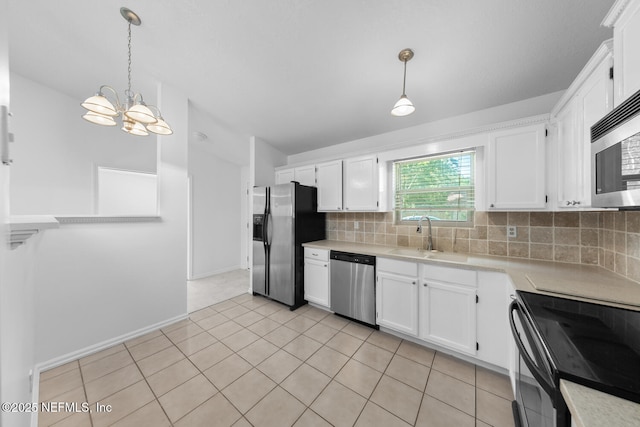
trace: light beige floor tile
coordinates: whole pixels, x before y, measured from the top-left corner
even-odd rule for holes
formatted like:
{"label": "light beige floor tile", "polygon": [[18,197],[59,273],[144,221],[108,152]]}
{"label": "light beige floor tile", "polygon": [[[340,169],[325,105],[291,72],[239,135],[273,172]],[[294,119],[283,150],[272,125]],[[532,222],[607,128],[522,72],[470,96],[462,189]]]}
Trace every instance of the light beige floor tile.
{"label": "light beige floor tile", "polygon": [[171,424],[157,400],[153,400],[153,401],[113,424],[113,427],[171,427]]}
{"label": "light beige floor tile", "polygon": [[247,308],[254,311],[258,308],[266,304],[267,304],[268,300],[265,298],[256,296],[252,296],[253,299],[242,303],[240,304]]}
{"label": "light beige floor tile", "polygon": [[337,427],[348,426],[352,426],[360,414],[366,403],[366,399],[349,389],[333,380],[323,391],[313,403],[310,408],[330,423]]}
{"label": "light beige floor tile", "polygon": [[326,344],[327,346],[344,354],[350,357],[355,353],[364,341],[341,331],[335,334]]}
{"label": "light beige floor tile", "polygon": [[201,333],[196,335],[178,343],[176,345],[185,355],[189,356],[211,345],[217,341],[213,336],[206,332]]}
{"label": "light beige floor tile", "polygon": [[387,333],[379,331],[375,331],[367,338],[367,342],[395,353],[399,346],[402,341],[403,340],[399,338]]}
{"label": "light beige floor tile", "polygon": [[[57,411],[53,410],[49,411],[44,410],[40,410],[38,414],[38,426],[49,426],[54,424],[73,415],[73,413],[62,410]],[[82,404],[86,402],[85,392],[83,387],[78,387],[78,388],[56,396],[55,402],[76,403],[77,407],[80,408]],[[44,402],[41,398],[40,403]]]}
{"label": "light beige floor tile", "polygon": [[267,318],[263,318],[263,319],[256,322],[247,327],[247,328],[261,337],[280,327],[281,324],[271,319]]}
{"label": "light beige floor tile", "polygon": [[335,377],[335,380],[368,399],[378,383],[382,375],[383,374],[366,365],[351,358]]}
{"label": "light beige floor tile", "polygon": [[355,425],[355,427],[408,427],[411,425],[377,405],[369,401],[362,412]]}
{"label": "light beige floor tile", "polygon": [[237,306],[238,304],[231,300],[227,300],[210,306],[210,308],[218,312],[221,312],[232,308]]}
{"label": "light beige floor tile", "polygon": [[353,356],[353,358],[381,372],[384,372],[393,356],[393,353],[368,343],[364,342]]}
{"label": "light beige floor tile", "polygon": [[234,423],[232,427],[252,427],[250,423],[243,417],[242,417],[235,423]]}
{"label": "light beige floor tile", "polygon": [[480,420],[476,419],[476,422],[475,427],[493,427],[488,424],[485,423]]}
{"label": "light beige floor tile", "polygon": [[278,347],[266,340],[262,338],[260,338],[247,346],[240,350],[237,354],[246,360],[254,366],[256,366],[278,351]]}
{"label": "light beige floor tile", "polygon": [[190,312],[189,317],[193,322],[197,322],[216,314],[217,312],[207,307],[204,308],[199,310],[191,313]]}
{"label": "light beige floor tile", "polygon": [[303,334],[323,344],[330,340],[338,331],[332,328],[321,323],[317,323],[306,331]]}
{"label": "light beige floor tile", "polygon": [[307,409],[302,415],[296,422],[292,427],[332,427],[329,423],[317,414],[310,409]]}
{"label": "light beige floor tile", "polygon": [[475,417],[475,397],[476,391],[474,386],[452,377],[443,374],[436,370],[432,370],[429,376],[426,389],[427,394],[464,412]]}
{"label": "light beige floor tile", "polygon": [[252,365],[236,354],[233,354],[209,368],[204,373],[209,379],[218,389],[222,389],[227,386],[253,368]]}
{"label": "light beige floor tile", "polygon": [[75,361],[69,362],[64,364],[40,373],[39,377],[41,382],[52,378],[61,374],[75,369],[79,371],[79,365],[78,360],[73,360]]}
{"label": "light beige floor tile", "polygon": [[309,329],[317,323],[316,321],[304,316],[298,316],[285,323],[285,327],[286,326],[298,332],[302,333]]}
{"label": "light beige floor tile", "polygon": [[308,310],[307,310],[301,314],[305,316],[306,317],[308,317],[317,322],[321,320],[327,316],[332,314],[331,312],[311,306],[309,306]]}
{"label": "light beige floor tile", "polygon": [[337,330],[341,330],[349,324],[350,322],[347,320],[334,314],[335,315],[330,315],[322,319],[320,322],[321,323],[332,328]]}
{"label": "light beige floor tile", "polygon": [[511,400],[507,400],[481,389],[476,389],[477,409],[477,418],[482,421],[495,427],[513,427],[514,423],[511,404]]}
{"label": "light beige floor tile", "polygon": [[131,357],[128,351],[124,350],[107,356],[90,363],[81,366],[82,375],[85,382],[91,381],[125,366],[134,363],[134,361]]}
{"label": "light beige floor tile", "polygon": [[256,312],[264,316],[269,316],[283,309],[283,306],[281,306],[276,303],[270,302],[268,302],[258,307],[253,309]]}
{"label": "light beige floor tile", "polygon": [[219,312],[222,314],[226,317],[230,319],[234,319],[239,317],[251,311],[247,308],[241,305],[237,305],[235,306],[230,308],[226,310]]}
{"label": "light beige floor tile", "polygon": [[166,334],[167,333],[172,331],[194,323],[194,322],[190,320],[192,319],[186,318],[179,321],[173,323],[162,328],[161,331]]}
{"label": "light beige floor tile", "polygon": [[94,427],[108,426],[141,408],[154,400],[155,398],[145,381],[140,381],[100,401],[100,404],[111,405],[111,412],[100,412],[92,411],[91,416]]}
{"label": "light beige floor tile", "polygon": [[408,385],[417,389],[422,392],[424,392],[429,374],[430,368],[426,366],[405,358],[396,354],[391,361],[385,372],[385,374],[390,376]]}
{"label": "light beige floor tile", "polygon": [[460,427],[475,427],[475,419],[471,416],[430,396],[425,395],[418,416],[416,427],[449,427],[453,426]]}
{"label": "light beige floor tile", "polygon": [[244,414],[248,411],[259,401],[277,385],[274,382],[261,372],[254,368],[224,389],[221,391],[225,396],[240,412]]}
{"label": "light beige floor tile", "polygon": [[143,379],[143,377],[138,368],[135,364],[131,364],[99,378],[93,381],[87,382],[85,383],[85,387],[88,403],[94,403],[108,396],[126,388]]}
{"label": "light beige floor tile", "polygon": [[205,376],[200,374],[191,379],[158,398],[159,401],[165,411],[171,422],[175,422],[217,393],[216,389],[208,380]]}
{"label": "light beige floor tile", "polygon": [[52,425],[51,427],[92,427],[91,420],[90,416],[88,412],[78,412]]}
{"label": "light beige floor tile", "polygon": [[301,335],[296,338],[283,347],[284,350],[292,354],[301,360],[306,360],[322,346],[322,344],[304,335]]}
{"label": "light beige floor tile", "polygon": [[274,427],[291,426],[307,408],[299,401],[280,387],[277,387],[270,392],[247,413],[246,417],[251,424],[257,427]]}
{"label": "light beige floor tile", "polygon": [[165,333],[167,337],[174,343],[178,343],[184,340],[199,334],[205,330],[197,324],[193,322],[185,326]]}
{"label": "light beige floor tile", "polygon": [[436,352],[433,350],[417,344],[413,343],[409,341],[403,340],[397,350],[397,354],[409,359],[427,366],[431,366]]}
{"label": "light beige floor tile", "polygon": [[221,339],[221,342],[234,351],[238,351],[259,339],[260,337],[249,330],[244,328],[239,331],[225,338]]}
{"label": "light beige floor tile", "polygon": [[175,425],[177,427],[190,427],[207,426],[226,427],[232,425],[241,418],[241,415],[225,397],[222,393],[218,393],[179,420]]}
{"label": "light beige floor tile", "polygon": [[287,310],[279,310],[267,317],[282,324],[284,324],[290,321],[299,315],[295,312]]}
{"label": "light beige floor tile", "polygon": [[284,380],[280,385],[282,387],[307,406],[311,404],[313,401],[322,391],[331,380],[328,376],[306,364],[303,364]]}
{"label": "light beige floor tile", "polygon": [[478,366],[476,369],[476,387],[490,392],[508,400],[514,400],[513,392],[511,386],[510,380],[508,376]]}
{"label": "light beige floor tile", "polygon": [[372,395],[370,400],[410,424],[414,424],[418,414],[423,394],[417,390],[384,374]]}
{"label": "light beige floor tile", "polygon": [[40,382],[39,395],[39,399],[43,401],[52,399],[54,397],[82,386],[83,384],[80,369],[73,369],[44,381]]}
{"label": "light beige floor tile", "polygon": [[244,304],[253,301],[265,301],[265,299],[264,298],[245,293],[246,294],[239,295],[232,298],[231,299],[232,301],[237,303],[238,304]]}
{"label": "light beige floor tile", "polygon": [[[79,359],[79,364],[82,366],[87,364],[92,363],[106,357],[122,351],[126,350],[125,344],[120,344],[115,346],[102,350]],[[157,334],[162,334],[158,330],[152,333],[146,335]],[[131,341],[143,338],[141,337],[138,338]]]}
{"label": "light beige floor tile", "polygon": [[187,359],[182,359],[176,363],[165,368],[146,378],[149,384],[156,396],[161,396],[199,374],[198,369]]}
{"label": "light beige floor tile", "polygon": [[159,330],[155,330],[153,331],[148,333],[132,339],[125,342],[126,347],[129,348],[133,347],[148,341],[152,339],[163,335],[163,333]]}
{"label": "light beige floor tile", "polygon": [[176,347],[172,346],[141,360],[137,362],[140,369],[145,377],[149,376],[185,358],[184,354],[177,349]]}
{"label": "light beige floor tile", "polygon": [[133,359],[137,361],[149,356],[162,350],[173,345],[173,344],[165,335],[161,335],[141,343],[137,345],[129,347],[129,351]]}
{"label": "light beige floor tile", "polygon": [[367,339],[371,334],[374,330],[373,328],[359,324],[360,323],[351,322],[347,325],[341,329],[341,331],[349,334],[363,341]]}
{"label": "light beige floor tile", "polygon": [[470,384],[475,385],[475,365],[441,352],[437,352],[433,361],[432,368],[441,372]]}
{"label": "light beige floor tile", "polygon": [[321,348],[308,359],[307,359],[306,363],[317,369],[332,378],[336,375],[349,359],[347,356],[332,349],[325,346]]}
{"label": "light beige floor tile", "polygon": [[278,347],[282,347],[301,334],[285,326],[282,326],[264,335],[264,338],[270,342]]}
{"label": "light beige floor tile", "polygon": [[235,322],[245,327],[247,327],[265,318],[264,316],[254,311],[249,311],[249,312],[240,316],[234,319]]}
{"label": "light beige floor tile", "polygon": [[202,372],[231,355],[234,352],[221,342],[217,342],[196,353],[188,357]]}
{"label": "light beige floor tile", "polygon": [[281,382],[302,364],[301,360],[283,350],[279,350],[257,366],[258,369],[278,384]]}
{"label": "light beige floor tile", "polygon": [[242,326],[230,320],[228,321],[208,330],[211,335],[220,340],[229,336],[237,332],[242,330],[243,328]]}
{"label": "light beige floor tile", "polygon": [[220,325],[229,321],[229,319],[220,313],[214,312],[215,314],[197,321],[196,322],[199,326],[205,330],[209,330]]}

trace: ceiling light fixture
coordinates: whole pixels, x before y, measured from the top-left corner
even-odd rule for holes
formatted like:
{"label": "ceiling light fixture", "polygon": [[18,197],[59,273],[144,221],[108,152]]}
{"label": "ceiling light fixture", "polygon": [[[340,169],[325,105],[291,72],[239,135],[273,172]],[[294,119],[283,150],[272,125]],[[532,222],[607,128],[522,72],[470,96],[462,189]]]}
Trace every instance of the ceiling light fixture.
{"label": "ceiling light fixture", "polygon": [[[144,103],[142,94],[131,92],[131,24],[138,26],[142,23],[140,17],[129,9],[122,6],[120,13],[128,23],[128,87],[125,93],[125,102],[121,105],[117,92],[112,87],[105,85],[100,86],[99,90],[95,95],[88,98],[80,105],[89,111],[82,118],[92,123],[107,126],[116,126],[115,116],[121,116],[123,125],[121,129],[131,135],[146,136],[150,132],[162,135],[169,135],[173,133],[172,129],[164,120],[158,108]],[[106,89],[111,91],[115,98],[115,106],[102,92]]]}
{"label": "ceiling light fixture", "polygon": [[403,49],[398,56],[399,60],[404,63],[404,68],[403,89],[402,94],[400,98],[395,104],[390,113],[394,116],[406,116],[411,114],[416,110],[413,104],[405,94],[406,76],[406,63],[413,58],[414,52],[410,49]]}

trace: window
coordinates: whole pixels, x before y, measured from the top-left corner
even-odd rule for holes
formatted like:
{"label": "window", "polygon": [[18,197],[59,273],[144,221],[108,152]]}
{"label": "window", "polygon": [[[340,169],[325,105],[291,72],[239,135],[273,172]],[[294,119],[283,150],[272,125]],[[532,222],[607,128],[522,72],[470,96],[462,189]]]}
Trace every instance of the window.
{"label": "window", "polygon": [[437,226],[472,226],[475,203],[474,193],[475,151],[465,151],[394,162],[395,196],[395,216],[397,224],[410,221],[418,221],[423,215],[427,215]]}

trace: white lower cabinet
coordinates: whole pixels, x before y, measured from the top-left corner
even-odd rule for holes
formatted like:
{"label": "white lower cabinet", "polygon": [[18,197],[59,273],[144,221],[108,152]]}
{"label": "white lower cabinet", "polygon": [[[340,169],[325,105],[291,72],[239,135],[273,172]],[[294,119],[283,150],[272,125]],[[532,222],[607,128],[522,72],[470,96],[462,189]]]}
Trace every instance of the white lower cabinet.
{"label": "white lower cabinet", "polygon": [[510,300],[508,291],[510,287],[508,283],[508,276],[504,273],[479,271],[478,277],[477,332],[478,351],[477,356],[480,360],[508,369],[509,363],[509,341],[512,337],[508,321],[508,312]]}
{"label": "white lower cabinet", "polygon": [[329,282],[330,278],[329,265],[329,251],[325,250],[310,248],[305,248],[304,271],[304,299],[309,302],[328,308],[330,307],[330,289]]}
{"label": "white lower cabinet", "polygon": [[408,262],[382,258],[377,258],[376,294],[376,314],[377,324],[411,336],[418,336],[418,267],[417,263]]}
{"label": "white lower cabinet", "polygon": [[423,278],[422,286],[420,286],[420,338],[461,352],[475,356],[476,352],[476,289],[472,287],[450,283],[436,281]]}

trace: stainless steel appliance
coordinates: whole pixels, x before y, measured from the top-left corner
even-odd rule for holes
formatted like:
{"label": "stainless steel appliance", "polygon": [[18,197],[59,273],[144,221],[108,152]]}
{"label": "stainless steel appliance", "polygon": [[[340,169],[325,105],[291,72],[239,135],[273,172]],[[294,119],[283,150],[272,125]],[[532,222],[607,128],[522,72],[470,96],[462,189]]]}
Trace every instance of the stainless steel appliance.
{"label": "stainless steel appliance", "polygon": [[330,251],[330,301],[331,310],[338,314],[370,325],[377,328],[375,324],[376,319],[375,304],[375,256],[371,256],[344,252]]}
{"label": "stainless steel appliance", "polygon": [[516,397],[514,415],[517,424],[524,427],[543,426],[555,426],[568,427],[571,421],[569,412],[560,391],[560,380],[564,379],[636,402],[640,402],[640,311],[626,310],[621,308],[528,292],[517,291],[517,299],[511,303],[510,322],[518,350],[518,366],[516,380]]}
{"label": "stainless steel appliance", "polygon": [[640,90],[591,127],[592,203],[594,207],[640,208]]}
{"label": "stainless steel appliance", "polygon": [[304,259],[302,243],[325,239],[325,213],[317,213],[317,189],[313,187],[303,186],[295,182],[269,187],[255,187],[253,193],[253,246],[252,279],[253,293],[263,295],[290,306],[292,310],[304,304]]}

